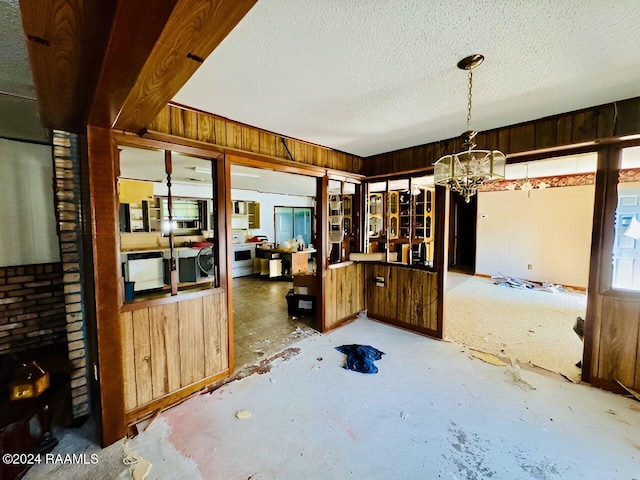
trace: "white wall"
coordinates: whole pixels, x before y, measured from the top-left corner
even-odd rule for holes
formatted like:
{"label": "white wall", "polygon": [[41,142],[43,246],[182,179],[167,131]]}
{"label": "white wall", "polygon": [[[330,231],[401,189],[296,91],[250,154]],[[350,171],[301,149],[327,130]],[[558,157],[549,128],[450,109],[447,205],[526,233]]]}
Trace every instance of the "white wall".
{"label": "white wall", "polygon": [[51,146],[11,141],[0,138],[0,266],[25,265],[60,261],[58,236],[56,230],[55,210],[53,204],[53,169],[52,150]]}
{"label": "white wall", "polygon": [[260,229],[251,229],[248,236],[259,235],[265,235],[271,242],[275,241],[274,220],[274,206],[314,207],[315,198],[310,197],[265,193],[255,191],[235,189],[231,189],[231,196],[232,200],[239,200],[256,201],[260,203]]}
{"label": "white wall", "polygon": [[[501,274],[530,280],[582,287],[587,287],[590,255],[595,185],[536,189],[530,192],[520,191],[479,192],[478,200],[476,273],[492,275]],[[530,263],[533,269],[528,269]]]}

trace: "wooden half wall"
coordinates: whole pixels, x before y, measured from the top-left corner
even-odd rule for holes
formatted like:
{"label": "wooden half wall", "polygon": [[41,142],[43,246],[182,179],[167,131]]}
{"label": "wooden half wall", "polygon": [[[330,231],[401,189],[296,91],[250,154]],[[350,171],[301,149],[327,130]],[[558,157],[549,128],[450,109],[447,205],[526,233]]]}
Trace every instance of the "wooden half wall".
{"label": "wooden half wall", "polygon": [[229,321],[227,313],[227,297],[225,289],[215,289],[211,294],[184,300],[179,296],[173,297],[171,303],[126,310],[120,314],[120,322],[123,351],[124,401],[127,424],[134,422],[160,408],[164,408],[179,399],[229,374]]}
{"label": "wooden half wall", "polygon": [[361,310],[365,309],[364,288],[364,264],[358,263],[348,263],[331,266],[327,269],[324,278],[324,310],[325,314],[324,319],[323,331],[327,331],[337,327],[346,321],[355,318]]}
{"label": "wooden half wall", "polygon": [[438,338],[442,338],[442,332],[439,328],[438,315],[438,272],[416,269],[406,266],[399,266],[387,264],[365,264],[364,269],[364,281],[366,300],[366,308],[370,317],[395,325],[403,327]]}
{"label": "wooden half wall", "polygon": [[275,159],[290,160],[299,163],[354,173],[360,173],[362,166],[362,158],[349,154],[306,142],[286,137],[207,113],[169,104],[160,113],[150,125],[145,136],[152,138],[170,140],[162,135],[168,135],[207,143],[218,147],[226,153],[251,157],[262,156]]}

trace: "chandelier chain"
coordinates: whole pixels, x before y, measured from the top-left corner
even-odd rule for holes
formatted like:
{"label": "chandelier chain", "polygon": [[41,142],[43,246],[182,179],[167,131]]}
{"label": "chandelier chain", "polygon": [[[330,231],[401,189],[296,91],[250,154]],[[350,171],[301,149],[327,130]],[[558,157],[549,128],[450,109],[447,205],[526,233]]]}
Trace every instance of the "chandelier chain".
{"label": "chandelier chain", "polygon": [[468,109],[467,118],[467,130],[471,130],[470,125],[471,120],[472,98],[472,72],[471,68],[468,72],[468,100],[467,111]]}

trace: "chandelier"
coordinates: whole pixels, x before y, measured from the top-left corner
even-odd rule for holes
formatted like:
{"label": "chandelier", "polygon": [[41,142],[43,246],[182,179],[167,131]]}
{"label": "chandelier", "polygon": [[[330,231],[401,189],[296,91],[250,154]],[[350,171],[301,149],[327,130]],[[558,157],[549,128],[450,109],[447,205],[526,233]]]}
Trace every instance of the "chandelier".
{"label": "chandelier", "polygon": [[472,69],[484,62],[484,56],[476,53],[457,62],[457,68],[468,71],[467,131],[462,134],[464,152],[442,156],[434,165],[434,183],[438,185],[447,186],[464,197],[466,203],[469,203],[471,198],[485,181],[492,179],[504,178],[505,174],[506,156],[498,150],[481,150],[475,149],[476,145],[474,139],[478,132],[471,129],[472,87]]}

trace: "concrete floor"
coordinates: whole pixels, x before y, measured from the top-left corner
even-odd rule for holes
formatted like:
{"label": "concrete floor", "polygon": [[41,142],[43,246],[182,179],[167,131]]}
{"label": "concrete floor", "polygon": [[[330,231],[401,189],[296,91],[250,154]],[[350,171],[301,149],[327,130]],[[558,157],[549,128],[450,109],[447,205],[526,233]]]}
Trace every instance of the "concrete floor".
{"label": "concrete floor", "polygon": [[[365,319],[359,319],[324,336],[313,336],[294,344],[301,351],[288,360],[277,360],[267,374],[251,376],[228,384],[211,394],[199,395],[163,413],[147,430],[128,444],[131,450],[140,453],[153,464],[149,479],[177,478],[172,474],[205,479],[342,479],[346,478],[393,479],[445,478],[450,479],[637,479],[640,475],[640,403],[584,385],[576,385],[532,372],[490,365],[470,356],[467,349],[457,344],[437,341]],[[346,343],[371,344],[387,353],[377,364],[381,371],[376,375],[364,375],[342,369],[345,357],[333,348]],[[250,418],[240,419],[235,415],[240,410],[251,412]]]}
{"label": "concrete floor", "polygon": [[[197,395],[163,413],[135,439],[101,450],[90,441],[90,431],[66,431],[54,453],[98,452],[98,465],[36,465],[25,479],[132,479],[129,468],[121,463],[125,450],[152,463],[147,479],[274,479],[387,478],[506,479],[640,479],[640,403],[587,386],[574,384],[515,367],[495,367],[470,356],[469,349],[457,343],[436,341],[363,318],[325,335],[315,335],[306,322],[288,318],[284,296],[292,284],[249,277],[234,280],[234,308],[236,320],[236,365],[252,364],[290,346],[289,355],[279,356],[262,372],[231,382],[211,394]],[[341,369],[345,357],[333,348],[348,343],[371,344],[387,353],[377,364],[381,371],[376,375],[364,375]],[[235,414],[240,410],[251,411],[251,417],[239,420]],[[452,287],[464,284],[462,277]]]}

